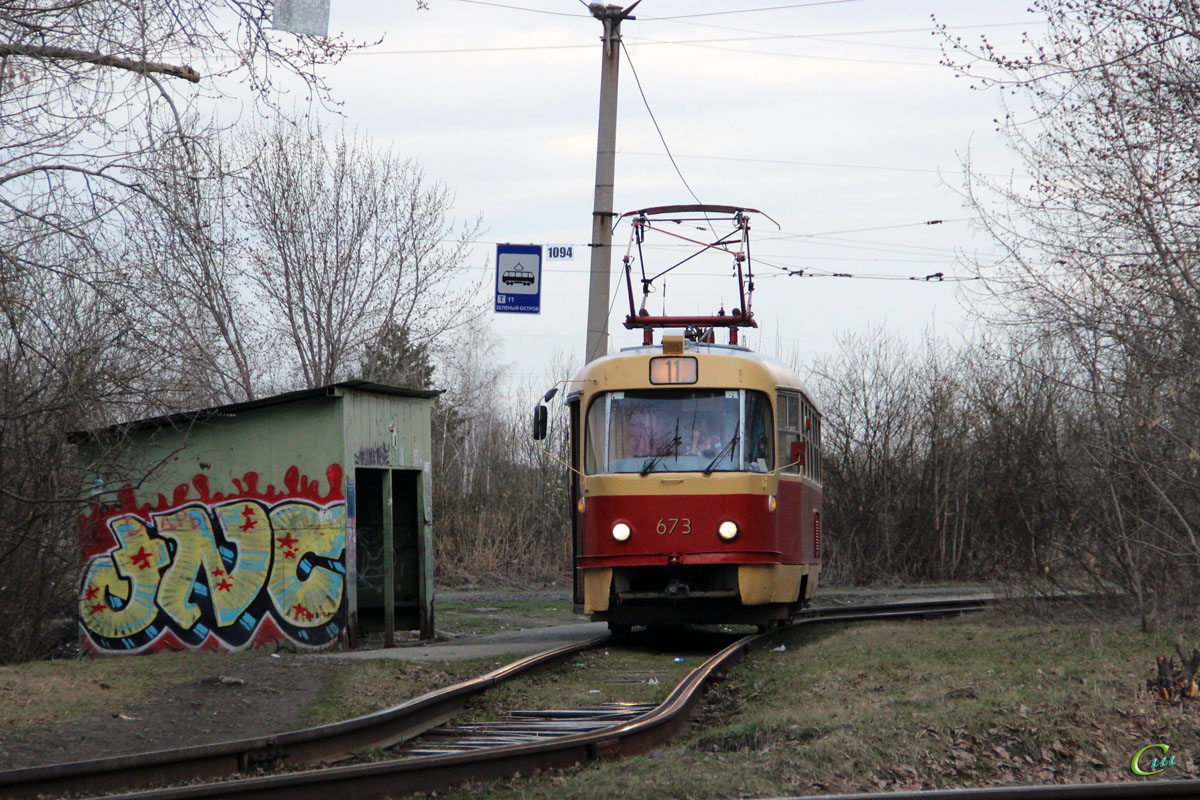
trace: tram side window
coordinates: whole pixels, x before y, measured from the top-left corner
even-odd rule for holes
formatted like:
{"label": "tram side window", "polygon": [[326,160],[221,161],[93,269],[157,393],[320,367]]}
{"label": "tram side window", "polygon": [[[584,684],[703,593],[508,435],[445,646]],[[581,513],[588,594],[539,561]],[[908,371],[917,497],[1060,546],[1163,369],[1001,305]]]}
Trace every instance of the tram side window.
{"label": "tram side window", "polygon": [[805,456],[803,468],[803,475],[815,482],[821,482],[820,416],[815,408],[805,400],[801,399],[801,433],[805,446]]}
{"label": "tram side window", "polygon": [[745,403],[746,407],[746,455],[747,469],[754,472],[768,472],[774,467],[770,431],[773,429],[769,397],[761,392],[747,390]]}
{"label": "tram side window", "polygon": [[799,399],[797,395],[782,392],[777,395],[778,423],[778,450],[780,464],[783,472],[790,474],[799,474],[801,468],[797,465],[791,463],[791,447],[794,442],[802,441],[801,422]]}
{"label": "tram side window", "polygon": [[813,477],[816,482],[820,483],[822,480],[822,461],[821,438],[821,416],[813,410],[813,428],[811,436],[811,443],[810,452],[812,453],[813,465]]}

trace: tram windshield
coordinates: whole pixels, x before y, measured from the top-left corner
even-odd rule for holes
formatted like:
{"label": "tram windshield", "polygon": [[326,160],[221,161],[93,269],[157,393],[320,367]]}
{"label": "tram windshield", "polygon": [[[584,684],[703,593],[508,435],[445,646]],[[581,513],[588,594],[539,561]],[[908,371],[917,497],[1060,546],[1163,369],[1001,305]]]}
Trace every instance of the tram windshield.
{"label": "tram windshield", "polygon": [[590,474],[607,473],[695,472],[738,471],[767,472],[772,468],[772,425],[769,399],[760,392],[733,390],[634,390],[605,393],[594,399],[588,411],[586,431],[585,470]]}

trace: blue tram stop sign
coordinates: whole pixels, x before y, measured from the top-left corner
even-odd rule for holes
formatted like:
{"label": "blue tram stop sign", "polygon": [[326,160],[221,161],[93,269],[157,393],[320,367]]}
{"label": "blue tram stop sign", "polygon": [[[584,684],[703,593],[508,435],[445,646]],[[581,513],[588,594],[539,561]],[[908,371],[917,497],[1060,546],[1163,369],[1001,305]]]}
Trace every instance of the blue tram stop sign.
{"label": "blue tram stop sign", "polygon": [[496,288],[494,309],[496,313],[516,313],[539,314],[543,247],[539,245],[498,244],[496,259]]}

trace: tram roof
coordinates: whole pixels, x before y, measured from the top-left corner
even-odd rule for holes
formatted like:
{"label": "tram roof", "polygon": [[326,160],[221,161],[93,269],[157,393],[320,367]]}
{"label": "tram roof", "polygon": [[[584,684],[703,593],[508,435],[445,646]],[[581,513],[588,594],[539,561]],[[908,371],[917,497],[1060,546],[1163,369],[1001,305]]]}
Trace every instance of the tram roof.
{"label": "tram roof", "polygon": [[[702,354],[731,356],[756,361],[763,364],[773,375],[778,386],[799,389],[820,414],[824,413],[820,403],[793,369],[778,359],[755,352],[741,345],[734,345],[685,341],[685,354]],[[632,355],[663,355],[662,344],[625,347],[616,353],[604,356],[586,365],[576,376],[581,376],[591,368],[604,362]]]}

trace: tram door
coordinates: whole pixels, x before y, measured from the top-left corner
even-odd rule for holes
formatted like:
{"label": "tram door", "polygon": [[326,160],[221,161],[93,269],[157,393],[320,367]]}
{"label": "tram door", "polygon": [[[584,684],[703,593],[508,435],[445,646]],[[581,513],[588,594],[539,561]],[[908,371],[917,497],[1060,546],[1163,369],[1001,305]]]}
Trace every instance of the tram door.
{"label": "tram door", "polygon": [[572,545],[573,602],[577,611],[582,611],[584,599],[580,572],[576,565],[581,548],[582,528],[578,510],[578,502],[582,492],[580,484],[579,473],[582,469],[582,425],[580,396],[576,395],[572,398],[568,398],[570,427],[570,463],[573,468],[568,474]]}
{"label": "tram door", "polygon": [[421,544],[420,489],[422,473],[418,470],[355,468],[356,495],[355,512],[357,603],[360,631],[383,632],[385,647],[394,644],[394,630],[426,629],[421,616]]}

